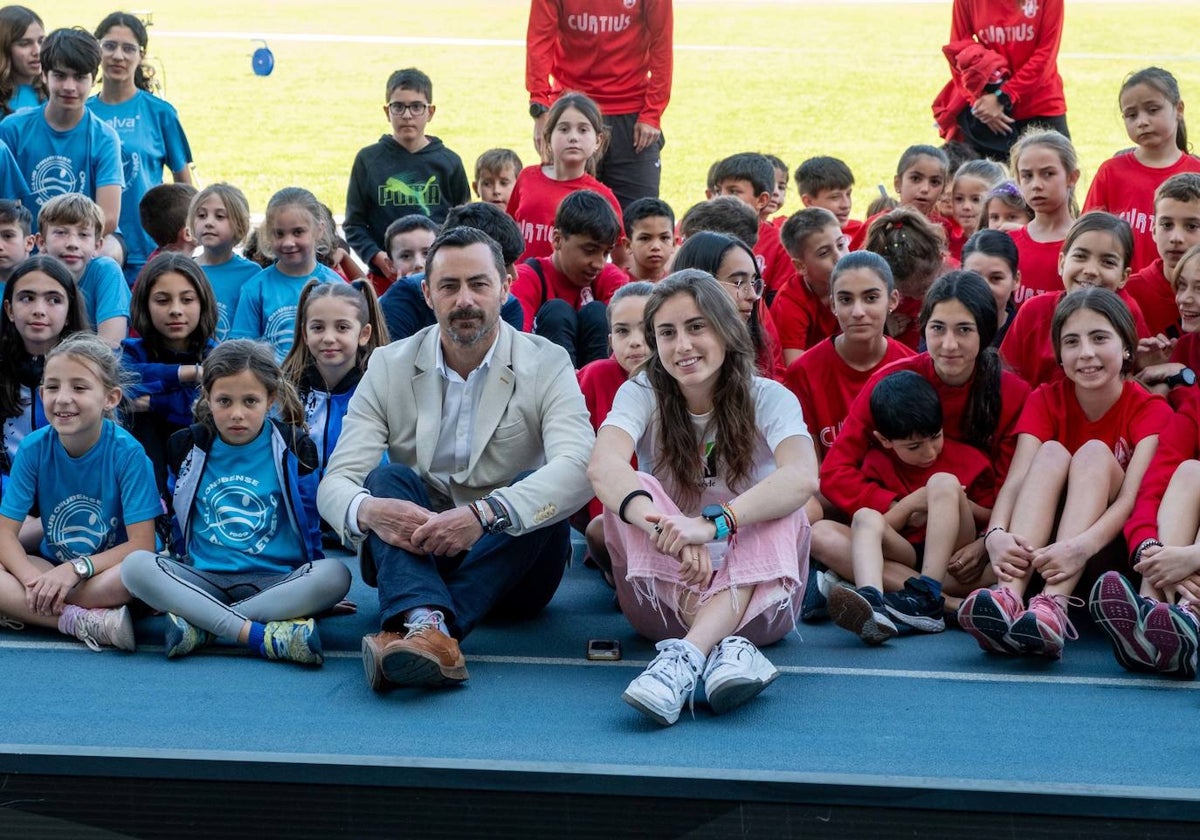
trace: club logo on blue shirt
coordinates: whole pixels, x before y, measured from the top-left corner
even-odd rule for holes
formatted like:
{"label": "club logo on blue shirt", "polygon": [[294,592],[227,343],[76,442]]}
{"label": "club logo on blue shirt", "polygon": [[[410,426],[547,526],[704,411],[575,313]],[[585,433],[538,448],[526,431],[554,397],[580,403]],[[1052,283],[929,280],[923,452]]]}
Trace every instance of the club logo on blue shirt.
{"label": "club logo on blue shirt", "polygon": [[272,312],[268,318],[264,332],[263,339],[276,348],[277,354],[290,348],[294,335],[297,307],[293,305],[281,307]]}
{"label": "club logo on blue shirt", "polygon": [[217,318],[216,337],[217,341],[223,341],[228,335],[231,327],[229,319],[229,308],[225,303],[217,301]]}
{"label": "club logo on blue shirt", "polygon": [[47,520],[46,527],[46,542],[55,548],[55,554],[59,560],[66,560],[83,555],[96,553],[115,545],[115,534],[118,523],[116,516],[106,522],[100,500],[80,494],[68,497],[57,505]]}
{"label": "club logo on blue shirt", "polygon": [[85,189],[84,179],[78,176],[74,170],[71,159],[65,156],[55,155],[42,159],[33,171],[30,185],[33,194],[39,203],[43,204],[49,200],[61,194],[81,192]]}
{"label": "club logo on blue shirt", "polygon": [[245,475],[223,476],[204,489],[203,494],[206,503],[200,511],[203,521],[199,529],[210,532],[204,537],[210,543],[253,554],[259,554],[274,536],[278,525],[278,500],[273,494],[267,498],[260,496],[257,489],[259,482]]}

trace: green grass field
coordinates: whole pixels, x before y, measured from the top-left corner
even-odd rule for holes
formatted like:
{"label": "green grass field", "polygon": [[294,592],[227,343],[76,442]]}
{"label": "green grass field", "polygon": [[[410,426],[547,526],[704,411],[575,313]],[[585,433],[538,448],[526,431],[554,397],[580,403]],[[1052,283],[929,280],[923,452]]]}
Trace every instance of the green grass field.
{"label": "green grass field", "polygon": [[[528,4],[519,0],[446,0],[440,3],[314,2],[161,1],[143,7],[153,13],[150,53],[165,65],[166,97],[178,108],[190,138],[200,182],[225,180],[243,187],[258,213],[274,190],[287,185],[308,186],[338,213],[343,210],[346,180],[355,152],[389,130],[382,111],[386,76],[399,67],[418,66],[432,76],[438,112],[429,129],[463,157],[470,173],[476,155],[492,146],[510,146],[528,162],[534,159],[526,110],[523,42]],[[663,196],[679,211],[703,197],[704,176],[712,160],[736,151],[757,150],[778,154],[793,167],[810,154],[834,154],[846,160],[857,175],[855,215],[860,218],[876,184],[890,184],[899,153],[912,142],[939,142],[928,104],[949,76],[940,48],[949,34],[950,3],[675,1],[675,69],[672,101],[665,117]],[[1200,56],[1193,35],[1200,31],[1200,2],[1078,2],[1069,2],[1060,68],[1066,82],[1069,121],[1083,164],[1084,190],[1090,173],[1115,150],[1129,146],[1115,104],[1120,81],[1131,71],[1155,62],[1178,77],[1184,96],[1200,99]],[[48,27],[79,24],[92,28],[107,10],[93,2],[59,0],[52,9],[40,6]],[[304,36],[303,40],[270,40],[277,67],[267,79],[252,75],[253,32]],[[515,43],[466,45],[338,42],[368,36],[509,41]],[[793,188],[786,210],[800,206]]]}

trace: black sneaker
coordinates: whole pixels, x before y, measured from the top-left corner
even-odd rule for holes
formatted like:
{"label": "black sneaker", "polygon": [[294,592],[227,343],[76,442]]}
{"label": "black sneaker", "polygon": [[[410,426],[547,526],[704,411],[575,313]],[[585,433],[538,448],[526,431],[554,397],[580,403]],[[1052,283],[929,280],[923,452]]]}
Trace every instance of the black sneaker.
{"label": "black sneaker", "polygon": [[889,592],[883,596],[886,609],[890,616],[919,631],[929,633],[941,632],[945,629],[944,610],[944,599],[940,594],[936,595],[929,581],[922,577],[911,577],[906,581],[903,589],[897,592]]}
{"label": "black sneaker", "polygon": [[875,587],[861,587],[857,589],[846,587],[837,587],[830,594],[828,600],[829,615],[836,625],[856,634],[867,644],[878,645],[897,635],[897,628],[887,615],[882,594]]}

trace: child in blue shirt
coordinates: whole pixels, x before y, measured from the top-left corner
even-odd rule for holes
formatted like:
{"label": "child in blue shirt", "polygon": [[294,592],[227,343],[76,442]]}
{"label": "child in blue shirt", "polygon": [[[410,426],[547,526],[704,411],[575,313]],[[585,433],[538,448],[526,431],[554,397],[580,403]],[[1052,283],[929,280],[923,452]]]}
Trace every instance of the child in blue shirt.
{"label": "child in blue shirt", "polygon": [[[138,443],[111,419],[122,397],[119,362],[109,348],[93,334],[81,332],[61,342],[48,355],[40,391],[51,425],[32,432],[20,445],[0,511],[0,614],[12,622],[54,627],[97,650],[105,644],[132,651],[135,646],[131,617],[126,606],[131,596],[121,583],[120,564],[131,550],[151,550],[155,543],[155,519],[163,510],[155,489],[151,465]],[[37,553],[26,553],[18,535],[26,516],[37,510],[45,532]]]}
{"label": "child in blue shirt", "polygon": [[147,28],[136,16],[123,12],[115,12],[106,16],[94,32],[102,50],[102,91],[87,100],[88,109],[114,129],[120,138],[122,161],[127,179],[121,197],[120,230],[125,242],[125,274],[130,286],[155,249],[155,243],[142,225],[139,214],[141,200],[148,190],[163,182],[163,170],[168,169],[176,183],[191,184],[191,150],[176,111],[170,104],[153,95],[153,71],[142,64],[148,42]]}
{"label": "child in blue shirt", "polygon": [[58,29],[45,38],[41,52],[42,75],[50,96],[44,106],[15,114],[0,122],[0,139],[12,150],[30,191],[22,200],[36,216],[47,201],[62,193],[79,192],[91,198],[104,210],[104,235],[115,232],[121,212],[121,192],[124,183],[119,140],[115,130],[85,108],[85,101],[92,88],[101,58],[101,47],[90,34],[78,29]]}
{"label": "child in blue shirt", "polygon": [[120,268],[114,260],[98,255],[102,246],[103,212],[96,203],[80,193],[68,193],[57,196],[46,203],[40,212],[37,239],[39,249],[63,263],[71,274],[83,298],[89,321],[99,336],[115,349],[127,335],[130,303],[130,292]]}
{"label": "child in blue shirt", "polygon": [[6,283],[16,267],[32,253],[36,238],[32,235],[32,217],[29,211],[18,201],[0,198],[0,295],[2,295]]}
{"label": "child in blue shirt", "polygon": [[188,227],[192,238],[202,249],[196,259],[211,283],[217,306],[216,341],[223,341],[230,332],[241,289],[262,272],[261,266],[233,252],[235,247],[246,240],[250,230],[250,212],[247,199],[240,189],[226,183],[216,183],[201,189],[188,206]]}
{"label": "child in blue shirt", "polygon": [[304,188],[288,187],[274,194],[268,204],[259,239],[259,247],[277,261],[242,288],[230,335],[234,338],[247,338],[264,341],[274,346],[277,364],[283,360],[292,346],[298,300],[305,285],[310,281],[344,283],[343,279],[332,269],[319,263],[316,256],[318,249],[329,250],[333,245],[333,232],[324,219],[324,212],[314,195]]}
{"label": "child in blue shirt", "polygon": [[3,425],[3,447],[0,451],[0,475],[5,485],[20,443],[31,433],[47,424],[39,393],[46,356],[62,339],[88,328],[87,320],[73,279],[64,266],[52,257],[40,255],[25,260],[14,269],[3,291],[3,313],[0,317],[0,375],[0,421]]}
{"label": "child in blue shirt", "polygon": [[[137,552],[126,561],[122,579],[130,592],[155,608],[168,612],[165,646],[168,659],[186,655],[218,638],[238,642],[263,658],[319,666],[323,661],[318,631],[312,616],[337,604],[350,588],[350,571],[341,561],[322,557],[315,500],[317,481],[315,448],[303,429],[303,410],[292,386],[282,375],[269,347],[252,341],[232,340],[220,344],[204,363],[202,397],[195,410],[199,422],[172,437],[169,448],[170,467],[176,475],[174,494],[178,559],[148,551]],[[266,418],[269,410],[277,403],[280,420]]]}
{"label": "child in blue shirt", "polygon": [[45,85],[41,76],[41,50],[45,32],[43,20],[32,10],[19,5],[7,5],[0,9],[0,52],[6,60],[0,74],[0,120],[21,109],[40,105],[46,98]]}
{"label": "child in blue shirt", "polygon": [[215,346],[216,307],[211,288],[201,268],[188,256],[167,252],[155,257],[144,267],[134,292],[131,310],[132,324],[139,337],[127,339],[121,344],[125,365],[137,379],[128,389],[130,432],[144,447],[154,466],[157,485],[165,498],[170,496],[167,484],[167,443],[171,435],[189,426],[192,420],[192,406],[198,396],[203,362]]}

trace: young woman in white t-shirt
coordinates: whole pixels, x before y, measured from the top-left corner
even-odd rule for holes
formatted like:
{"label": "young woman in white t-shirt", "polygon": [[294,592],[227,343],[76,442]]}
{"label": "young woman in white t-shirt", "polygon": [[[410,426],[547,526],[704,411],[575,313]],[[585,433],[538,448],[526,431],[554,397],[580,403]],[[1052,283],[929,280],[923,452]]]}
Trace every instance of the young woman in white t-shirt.
{"label": "young woman in white t-shirt", "polygon": [[[604,527],[621,608],[637,632],[657,641],[659,655],[629,686],[622,698],[661,725],[671,725],[701,681],[714,712],[724,712],[754,697],[779,674],[755,646],[777,641],[794,627],[807,575],[809,524],[801,508],[817,489],[816,456],[797,399],[780,384],[755,376],[755,353],[746,325],[722,287],[707,272],[685,269],[658,283],[646,306],[646,335],[652,354],[643,371],[622,386],[600,431],[588,471],[597,495],[606,507]],[[630,465],[636,451],[640,472]]]}

